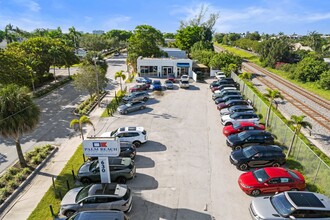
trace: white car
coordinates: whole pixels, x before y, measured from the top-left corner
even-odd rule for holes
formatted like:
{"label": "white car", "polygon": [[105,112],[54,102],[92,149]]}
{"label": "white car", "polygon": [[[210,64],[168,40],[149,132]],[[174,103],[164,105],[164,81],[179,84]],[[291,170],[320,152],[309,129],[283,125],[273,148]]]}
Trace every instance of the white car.
{"label": "white car", "polygon": [[101,135],[101,137],[109,137],[117,139],[121,142],[129,142],[133,143],[136,147],[140,147],[141,145],[147,141],[147,134],[146,130],[142,127],[122,127],[110,132],[106,132]]}
{"label": "white car", "polygon": [[221,121],[222,125],[226,126],[229,125],[233,124],[233,122],[237,122],[245,121],[252,122],[256,124],[259,124],[259,120],[260,120],[256,113],[252,112],[235,112],[235,113],[228,115],[224,115],[221,117]]}
{"label": "white car", "polygon": [[225,115],[229,115],[234,113],[237,112],[254,112],[254,108],[252,106],[248,105],[235,105],[228,108],[225,108],[220,110],[220,114],[221,116]]}
{"label": "white car", "polygon": [[215,78],[217,78],[219,80],[226,78],[226,76],[224,72],[219,71],[215,73]]}
{"label": "white car", "polygon": [[227,87],[223,88],[224,89],[214,91],[214,94],[219,93],[220,93],[225,90],[237,90],[237,88],[233,87]]}
{"label": "white car", "polygon": [[182,75],[181,77],[181,81],[189,81],[189,76],[187,75]]}

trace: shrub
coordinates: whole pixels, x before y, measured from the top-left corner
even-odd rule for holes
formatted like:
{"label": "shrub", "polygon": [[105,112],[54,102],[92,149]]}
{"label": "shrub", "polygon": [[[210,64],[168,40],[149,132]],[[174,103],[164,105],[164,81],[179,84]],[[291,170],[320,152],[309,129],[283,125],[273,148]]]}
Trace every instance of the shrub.
{"label": "shrub", "polygon": [[7,171],[7,173],[13,176],[17,174],[19,171],[19,169],[15,167],[10,167]]}
{"label": "shrub", "polygon": [[9,194],[10,196],[10,190],[8,186],[0,188],[0,204],[3,203],[8,196]]}
{"label": "shrub", "polygon": [[17,182],[16,179],[13,179],[7,182],[7,186],[12,190],[14,190],[18,187],[20,183]]}
{"label": "shrub", "polygon": [[39,163],[43,160],[42,159],[38,154],[37,156],[35,156],[31,159],[31,163],[35,165],[41,164]]}
{"label": "shrub", "polygon": [[25,180],[26,178],[26,177],[21,171],[19,174],[18,172],[15,176],[15,179],[17,182],[21,182]]}
{"label": "shrub", "polygon": [[12,175],[10,173],[6,172],[1,178],[4,180],[8,182],[9,181],[12,179]]}
{"label": "shrub", "polygon": [[33,171],[29,168],[27,167],[25,168],[20,172],[24,175],[27,176]]}

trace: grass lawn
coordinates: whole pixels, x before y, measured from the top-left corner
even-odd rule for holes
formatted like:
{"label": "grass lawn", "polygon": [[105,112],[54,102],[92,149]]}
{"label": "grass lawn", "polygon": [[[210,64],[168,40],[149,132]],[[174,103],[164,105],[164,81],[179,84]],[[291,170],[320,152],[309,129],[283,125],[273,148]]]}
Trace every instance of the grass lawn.
{"label": "grass lawn", "polygon": [[55,214],[59,213],[61,199],[58,192],[60,192],[63,197],[68,190],[66,181],[68,180],[71,188],[73,188],[74,184],[74,180],[72,174],[72,170],[74,170],[75,174],[83,162],[83,152],[81,144],[74,154],[67,163],[61,172],[57,177],[55,181],[55,185],[57,190],[57,195],[55,195],[53,187],[51,186],[39,203],[35,209],[31,214],[28,219],[29,220],[41,219],[48,220],[53,220],[53,216],[51,214],[49,206],[52,205]]}

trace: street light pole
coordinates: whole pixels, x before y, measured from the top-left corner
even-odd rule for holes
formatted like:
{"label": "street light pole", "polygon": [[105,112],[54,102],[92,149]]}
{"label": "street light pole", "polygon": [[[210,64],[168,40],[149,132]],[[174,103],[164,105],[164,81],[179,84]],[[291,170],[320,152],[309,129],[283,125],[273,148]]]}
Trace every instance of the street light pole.
{"label": "street light pole", "polygon": [[100,102],[99,87],[99,83],[97,67],[96,65],[97,57],[95,57],[93,58],[95,70],[96,76],[96,80],[97,92],[96,90],[97,94],[97,104],[99,108],[100,106]]}

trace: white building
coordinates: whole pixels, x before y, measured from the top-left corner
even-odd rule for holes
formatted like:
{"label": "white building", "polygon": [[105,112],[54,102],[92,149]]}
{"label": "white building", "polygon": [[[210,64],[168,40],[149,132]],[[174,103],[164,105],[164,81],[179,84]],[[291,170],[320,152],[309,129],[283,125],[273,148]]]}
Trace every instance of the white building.
{"label": "white building", "polygon": [[168,57],[174,58],[178,58],[183,59],[187,58],[186,52],[177,48],[161,48],[161,50],[162,50],[168,54]]}
{"label": "white building", "polygon": [[192,71],[193,61],[189,59],[185,58],[184,59],[174,58],[147,58],[139,57],[137,60],[137,70],[140,76],[161,77],[167,77],[168,74],[173,74],[176,76],[174,77],[179,77],[185,74],[190,76],[191,77],[193,76]]}

